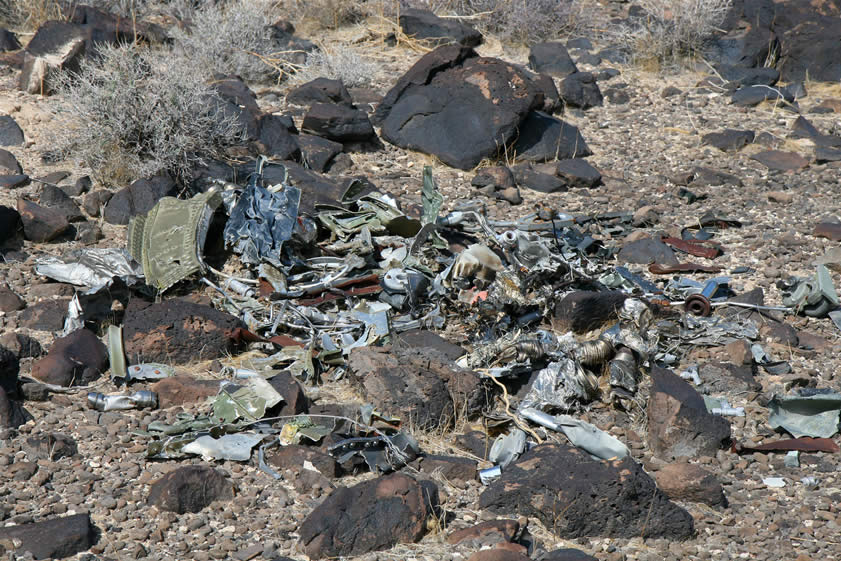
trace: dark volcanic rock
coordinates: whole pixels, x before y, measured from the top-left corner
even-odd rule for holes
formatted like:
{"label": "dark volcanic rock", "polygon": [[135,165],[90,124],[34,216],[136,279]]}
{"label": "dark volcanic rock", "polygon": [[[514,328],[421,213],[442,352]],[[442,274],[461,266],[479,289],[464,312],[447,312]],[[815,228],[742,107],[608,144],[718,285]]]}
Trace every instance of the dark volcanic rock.
{"label": "dark volcanic rock", "polygon": [[556,166],[556,174],[567,182],[570,187],[587,188],[592,188],[601,184],[602,178],[601,173],[585,160],[578,158],[573,159],[567,159],[559,161]]}
{"label": "dark volcanic rock", "polygon": [[57,300],[43,300],[26,308],[19,316],[21,325],[30,329],[45,331],[58,331],[64,328],[64,319],[67,313],[69,301],[68,299],[59,299]]}
{"label": "dark volcanic rock", "polygon": [[620,291],[606,291],[602,292],[582,291],[572,291],[556,304],[554,312],[554,319],[564,331],[571,331],[580,334],[603,328],[608,324],[617,322],[618,312],[622,307],[628,295]]}
{"label": "dark volcanic rock", "polygon": [[726,394],[736,392],[755,392],[761,390],[761,384],[754,378],[755,368],[752,364],[738,365],[727,363],[712,362],[701,365],[699,369],[699,375],[704,384],[705,389],[714,394]]}
{"label": "dark volcanic rock", "polygon": [[266,461],[280,470],[281,474],[285,469],[290,469],[297,472],[305,468],[303,466],[304,462],[310,462],[315,469],[324,476],[330,478],[335,478],[339,476],[341,471],[338,464],[334,458],[318,449],[310,447],[297,445],[287,445],[274,449],[266,455]]}
{"label": "dark volcanic rock", "polygon": [[267,416],[278,416],[295,415],[308,412],[309,406],[309,401],[301,385],[289,371],[282,371],[267,380],[277,392],[283,397],[283,401]]}
{"label": "dark volcanic rock", "polygon": [[443,477],[447,481],[457,487],[465,488],[468,481],[475,481],[477,478],[477,462],[472,459],[454,456],[427,455],[419,458],[412,462],[412,466],[417,468],[422,472],[430,474],[437,474]]}
{"label": "dark volcanic rock", "polygon": [[208,466],[184,466],[170,472],[151,484],[148,499],[148,504],[156,506],[161,510],[183,514],[187,512],[198,512],[215,501],[233,498],[234,487],[226,475]]}
{"label": "dark volcanic rock", "polygon": [[0,386],[8,395],[13,397],[17,395],[17,389],[19,369],[19,357],[10,349],[0,346]]}
{"label": "dark volcanic rock", "polygon": [[437,489],[434,484],[422,485],[406,475],[397,473],[360,483],[352,487],[339,487],[315,508],[299,527],[300,543],[310,559],[321,559],[327,557],[349,556],[387,549],[399,543],[412,543],[418,541],[425,532],[427,517],[431,515],[437,503]]}
{"label": "dark volcanic rock", "polygon": [[0,286],[0,312],[10,312],[22,310],[27,306],[24,300],[7,286]]}
{"label": "dark volcanic rock", "polygon": [[151,390],[159,394],[159,408],[166,408],[186,404],[203,402],[210,397],[215,396],[219,393],[220,383],[216,380],[197,379],[183,374],[179,374],[161,380],[151,385]]}
{"label": "dark volcanic rock", "polygon": [[0,148],[0,175],[19,175],[23,174],[23,170],[18,161],[12,153],[6,150]]}
{"label": "dark volcanic rock", "polygon": [[466,414],[468,418],[477,414],[487,405],[490,392],[475,372],[459,368],[441,352],[428,347],[412,348],[388,347],[363,347],[351,350],[349,362],[351,377],[367,402],[373,403],[378,410],[399,416],[405,422],[412,422],[421,427],[448,426],[457,415]]}
{"label": "dark volcanic rock", "polygon": [[757,105],[764,101],[784,101],[790,103],[795,101],[793,96],[783,88],[777,89],[764,86],[748,86],[736,90],[731,96],[732,103],[736,105],[748,107]]}
{"label": "dark volcanic rock", "polygon": [[25,358],[37,358],[43,354],[43,350],[39,342],[35,339],[27,335],[20,333],[7,333],[0,336],[0,347],[4,347],[13,352],[18,359]]}
{"label": "dark volcanic rock", "polygon": [[414,329],[395,335],[395,345],[405,345],[409,347],[422,348],[432,348],[443,354],[448,360],[455,361],[466,353],[464,348],[445,339],[433,331],[422,329]]}
{"label": "dark volcanic rock", "polygon": [[243,326],[239,319],[225,312],[203,305],[179,299],[172,299],[153,305],[134,298],[127,307],[124,320],[123,335],[126,356],[130,364],[145,362],[160,362],[170,364],[184,364],[192,361],[213,359],[237,352],[238,342],[233,339],[235,329]]}
{"label": "dark volcanic rock", "polygon": [[599,106],[603,105],[603,97],[593,74],[588,72],[578,72],[568,76],[561,82],[559,90],[560,97],[566,105],[583,109]]}
{"label": "dark volcanic rock", "polygon": [[50,242],[68,230],[69,224],[63,213],[53,209],[44,207],[25,199],[18,199],[17,209],[23,223],[24,235],[27,240],[41,243]]}
{"label": "dark volcanic rock", "polygon": [[452,545],[459,544],[464,544],[472,547],[479,548],[483,545],[491,545],[497,543],[510,542],[518,531],[520,526],[516,520],[504,519],[497,519],[480,523],[476,525],[452,532],[447,538],[447,543]]}
{"label": "dark volcanic rock", "polygon": [[654,263],[663,264],[675,264],[679,261],[670,247],[658,239],[652,238],[644,238],[624,244],[617,256],[617,260],[621,263],[648,264]]}
{"label": "dark volcanic rock", "polygon": [[748,144],[753,142],[755,136],[754,131],[730,129],[725,129],[724,131],[706,134],[702,138],[702,143],[712,146],[726,152],[736,152]]}
{"label": "dark volcanic rock", "polygon": [[530,68],[536,72],[545,74],[559,78],[564,78],[579,71],[569,54],[565,46],[559,42],[544,42],[534,44],[530,50],[528,59]]}
{"label": "dark volcanic rock", "polygon": [[335,80],[321,77],[296,87],[290,90],[286,96],[286,101],[296,105],[307,106],[317,103],[333,103],[353,107],[353,99],[341,80]]}
{"label": "dark volcanic rock", "polygon": [[719,75],[727,82],[734,86],[752,86],[756,85],[765,86],[774,86],[779,79],[780,73],[775,68],[765,67],[753,68],[724,64],[720,64],[715,67]]}
{"label": "dark volcanic rock", "polygon": [[541,444],[524,454],[481,494],[479,502],[481,508],[500,513],[514,513],[537,518],[558,537],[569,539],[599,536],[629,538],[643,535],[654,538],[682,539],[693,535],[693,520],[690,514],[670,501],[656,487],[654,482],[631,457],[610,461],[596,461],[583,451],[563,444]]}
{"label": "dark volcanic rock", "polygon": [[730,437],[730,424],[725,418],[709,414],[702,398],[691,385],[670,371],[653,365],[651,372],[653,384],[647,410],[648,422],[649,446],[656,455],[665,459],[680,457],[715,456],[717,451],[724,446]]}
{"label": "dark volcanic rock", "polygon": [[417,39],[423,39],[437,46],[450,43],[457,43],[469,47],[475,47],[482,43],[483,38],[481,33],[463,22],[453,19],[440,18],[428,10],[409,8],[405,8],[400,10],[399,22],[401,29],[407,36]]}
{"label": "dark volcanic rock", "polygon": [[178,193],[176,184],[169,176],[158,176],[148,179],[139,179],[116,193],[108,200],[103,213],[103,217],[108,224],[123,225],[128,224],[131,217],[140,214],[148,213],[160,199],[166,196],[174,196]]}
{"label": "dark volcanic rock", "polygon": [[0,146],[18,146],[24,144],[24,134],[20,127],[13,117],[6,115],[0,116]]}
{"label": "dark volcanic rock", "polygon": [[16,189],[30,184],[31,182],[29,175],[23,174],[17,175],[0,175],[0,188],[7,189]]}
{"label": "dark volcanic rock", "polygon": [[301,147],[302,157],[313,171],[324,173],[327,170],[334,159],[338,154],[342,153],[343,147],[341,143],[335,142],[318,136],[306,134],[301,134],[298,138],[298,143]]}
{"label": "dark volcanic rock", "polygon": [[548,74],[537,73],[530,76],[535,85],[543,95],[544,101],[543,106],[536,108],[548,114],[554,114],[563,111],[563,103],[553,79]]}
{"label": "dark volcanic rock", "polygon": [[535,169],[529,164],[519,164],[511,168],[513,174],[517,185],[524,188],[528,188],[539,192],[550,193],[564,192],[568,190],[568,185],[566,181],[559,177],[553,174],[543,173]]}
{"label": "dark volcanic rock", "polygon": [[54,209],[62,214],[68,222],[73,222],[84,221],[84,216],[75,201],[61,189],[53,185],[48,184],[43,186],[39,199],[40,204],[48,208]]}
{"label": "dark volcanic rock", "polygon": [[108,362],[107,349],[94,333],[86,329],[77,329],[66,336],[55,340],[47,355],[33,364],[31,376],[40,382],[62,386],[79,385],[85,385],[99,378],[102,372],[107,368]]}
{"label": "dark volcanic rock", "polygon": [[720,483],[715,475],[698,465],[685,463],[673,463],[665,466],[656,472],[654,476],[660,489],[671,499],[704,503],[713,506],[727,506],[727,501]]}
{"label": "dark volcanic rock", "polygon": [[772,170],[783,171],[796,171],[807,167],[809,163],[807,159],[796,153],[776,150],[768,150],[753,155],[751,158],[759,162]]}
{"label": "dark volcanic rock", "polygon": [[56,461],[62,458],[75,456],[78,452],[78,446],[75,440],[68,436],[57,433],[51,433],[46,435],[27,438],[22,447],[30,461],[35,461],[41,459],[52,461]]}
{"label": "dark volcanic rock", "polygon": [[371,139],[376,135],[367,114],[363,111],[340,105],[325,103],[315,103],[305,115],[302,125],[302,130],[338,142],[347,143],[345,142],[366,141]]}
{"label": "dark volcanic rock", "polygon": [[554,117],[538,111],[534,111],[528,115],[519,128],[519,134],[513,146],[513,150],[518,160],[537,162],[585,157],[592,153],[580,133],[578,128]]}
{"label": "dark volcanic rock", "polygon": [[113,192],[106,190],[97,190],[86,195],[83,200],[83,210],[90,216],[95,217],[99,217],[104,207],[113,196]]}
{"label": "dark volcanic rock", "polygon": [[16,428],[34,418],[29,412],[25,410],[19,402],[10,399],[4,387],[0,386],[0,429]]}
{"label": "dark volcanic rock", "polygon": [[714,169],[699,166],[694,168],[693,173],[694,177],[689,185],[698,186],[707,186],[730,185],[743,186],[742,180],[734,175]]}
{"label": "dark volcanic rock", "polygon": [[84,27],[70,22],[48,21],[41,25],[28,44],[24,54],[23,66],[18,82],[18,88],[32,94],[47,94],[51,92],[53,86],[50,73],[63,70],[78,71],[80,63],[85,54],[89,36]]}
{"label": "dark volcanic rock", "polygon": [[219,111],[219,119],[235,119],[245,132],[247,140],[254,140],[258,138],[260,129],[259,122],[262,113],[256,100],[256,95],[239,76],[225,76],[217,75],[212,83],[214,89],[224,102]]}
{"label": "dark volcanic rock", "polygon": [[15,209],[5,206],[0,206],[0,245],[15,237],[21,225],[21,220],[20,215]]}
{"label": "dark volcanic rock", "polygon": [[17,50],[21,48],[21,45],[14,33],[4,28],[0,28],[0,53]]}
{"label": "dark volcanic rock", "polygon": [[504,166],[492,166],[480,169],[471,181],[471,185],[479,188],[488,187],[492,187],[494,191],[498,191],[516,186],[515,179],[513,174],[510,169]]}
{"label": "dark volcanic rock", "polygon": [[301,150],[296,137],[288,130],[282,117],[269,114],[265,114],[260,119],[260,129],[259,142],[261,145],[261,153],[268,156],[272,156],[282,160],[298,160],[301,156]]}
{"label": "dark volcanic rock", "polygon": [[88,513],[84,513],[58,518],[54,518],[35,523],[30,523],[4,527],[0,528],[0,543],[20,544],[12,550],[21,555],[28,551],[32,553],[35,559],[59,559],[69,557],[88,549],[96,543],[97,533]]}
{"label": "dark volcanic rock", "polygon": [[543,105],[543,95],[523,70],[497,59],[478,57],[472,49],[456,46],[444,46],[424,55],[389,91],[376,111],[375,120],[382,125],[382,135],[385,140],[398,146],[435,155],[447,164],[462,169],[472,169],[484,158],[493,156],[512,144],[522,120],[530,111]]}

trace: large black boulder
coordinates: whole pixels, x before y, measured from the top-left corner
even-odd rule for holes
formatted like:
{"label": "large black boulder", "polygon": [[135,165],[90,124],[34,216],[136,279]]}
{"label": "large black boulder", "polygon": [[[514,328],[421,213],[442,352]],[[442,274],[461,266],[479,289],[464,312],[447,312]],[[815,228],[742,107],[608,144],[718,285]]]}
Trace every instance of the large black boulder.
{"label": "large black boulder", "polygon": [[498,59],[479,57],[472,49],[455,45],[441,47],[425,55],[402,76],[384,98],[374,116],[375,123],[381,124],[381,135],[387,141],[398,146],[435,155],[445,163],[460,169],[472,169],[483,159],[494,156],[513,143],[523,119],[533,110],[543,106],[544,96],[525,71]]}
{"label": "large black boulder", "polygon": [[480,508],[509,516],[513,513],[536,518],[559,538],[570,539],[600,536],[629,538],[642,536],[654,538],[683,539],[691,536],[694,531],[693,517],[682,508],[673,503],[657,488],[655,483],[631,457],[609,461],[594,460],[587,453],[566,444],[540,444],[526,453],[514,464],[504,470],[501,477],[489,485],[479,498]]}

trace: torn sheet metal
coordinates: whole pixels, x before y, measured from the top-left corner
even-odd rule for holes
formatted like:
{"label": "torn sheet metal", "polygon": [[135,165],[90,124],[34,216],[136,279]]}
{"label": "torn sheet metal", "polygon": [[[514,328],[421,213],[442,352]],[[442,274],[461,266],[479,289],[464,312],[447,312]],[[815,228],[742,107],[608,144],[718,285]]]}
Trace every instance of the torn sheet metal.
{"label": "torn sheet metal", "polygon": [[124,351],[122,335],[122,327],[114,325],[109,325],[107,332],[107,347],[109,355],[109,362],[112,374],[112,378],[126,378],[126,359]]}
{"label": "torn sheet metal", "polygon": [[298,216],[301,194],[299,187],[285,185],[282,189],[273,192],[258,185],[256,181],[251,181],[243,192],[231,213],[224,231],[225,244],[241,257],[244,263],[258,265],[264,260],[280,268],[281,251],[283,243],[292,238]]}
{"label": "torn sheet metal", "polygon": [[358,454],[364,459],[372,472],[376,473],[393,471],[405,465],[417,457],[420,453],[420,448],[417,442],[410,436],[401,431],[391,436],[357,437],[344,439],[328,447],[328,454],[335,458],[338,463],[343,464]]}
{"label": "torn sheet metal", "polygon": [[244,385],[229,383],[224,384],[213,403],[213,416],[220,422],[231,423],[241,419],[249,421],[255,421],[260,419],[264,416],[267,409],[281,402],[284,398],[263,378],[257,377],[243,379]]}
{"label": "torn sheet metal", "polygon": [[241,433],[225,434],[218,438],[207,435],[201,436],[181,448],[184,453],[200,455],[205,461],[216,460],[249,461],[252,449],[265,438],[265,434]]}
{"label": "torn sheet metal", "polygon": [[158,380],[169,377],[174,376],[175,372],[174,368],[168,365],[160,363],[145,363],[137,365],[131,365],[127,367],[125,379],[127,383],[140,380],[145,381],[154,380]]}
{"label": "torn sheet metal", "polygon": [[519,410],[530,408],[545,410],[549,408],[557,408],[563,411],[568,411],[574,408],[579,403],[590,401],[598,394],[598,379],[593,375],[585,372],[578,361],[564,357],[559,360],[551,362],[539,372],[527,394],[522,401]]}
{"label": "torn sheet metal", "polygon": [[87,400],[90,407],[99,411],[106,411],[125,410],[149,408],[157,408],[158,404],[158,397],[157,393],[146,390],[141,390],[129,395],[117,394],[119,395],[107,395],[97,392],[89,392],[87,395]]}
{"label": "torn sheet metal", "polygon": [[602,460],[622,459],[630,453],[627,447],[619,440],[591,424],[567,415],[561,415],[553,416],[531,408],[519,410],[519,415],[524,418],[550,429],[564,433],[573,445],[585,451],[595,459]]}
{"label": "torn sheet metal", "polygon": [[794,436],[799,437],[807,436],[829,438],[836,434],[839,428],[839,413],[841,413],[841,394],[835,393],[823,393],[818,395],[781,397],[774,395],[768,404],[770,410],[769,423],[771,427],[775,429],[782,428]]}
{"label": "torn sheet metal", "polygon": [[502,468],[506,467],[516,460],[526,449],[526,433],[518,428],[514,428],[508,433],[498,436],[495,440],[488,454],[488,460]]}
{"label": "torn sheet metal", "polygon": [[128,286],[132,286],[142,281],[144,277],[142,267],[125,249],[101,248],[85,248],[71,251],[69,255],[64,257],[47,256],[37,259],[34,268],[35,273],[57,281],[74,285],[94,291],[111,284],[114,277],[121,278]]}
{"label": "torn sheet metal", "polygon": [[205,273],[205,266],[201,254],[213,214],[222,202],[222,198],[217,190],[213,189],[184,201],[171,197],[164,197],[145,215],[138,215],[132,218],[128,227],[128,250],[131,256],[141,264],[147,283],[163,292],[179,281],[197,272]]}

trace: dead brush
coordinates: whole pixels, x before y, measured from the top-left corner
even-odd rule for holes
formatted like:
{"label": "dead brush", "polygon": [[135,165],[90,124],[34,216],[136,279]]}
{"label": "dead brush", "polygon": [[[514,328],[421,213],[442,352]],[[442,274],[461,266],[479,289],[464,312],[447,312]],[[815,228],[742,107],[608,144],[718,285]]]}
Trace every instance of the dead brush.
{"label": "dead brush", "polygon": [[623,46],[634,64],[646,70],[654,72],[681,68],[686,60],[691,60],[703,53],[707,42],[719,28],[732,4],[732,0],[641,0],[639,4],[645,10],[645,16],[638,18],[629,25],[614,26],[606,34],[607,38]]}
{"label": "dead brush", "polygon": [[120,185],[130,180],[168,172],[182,184],[189,184],[194,167],[209,158],[220,156],[225,146],[238,142],[242,136],[241,128],[236,122],[236,115],[223,113],[224,103],[205,81],[203,70],[197,66],[173,64],[167,51],[154,51],[134,44],[119,47],[102,46],[97,57],[86,59],[78,73],[58,73],[57,78],[59,95],[53,108],[57,124],[51,143],[59,155],[82,162],[91,169],[96,179],[106,185]]}

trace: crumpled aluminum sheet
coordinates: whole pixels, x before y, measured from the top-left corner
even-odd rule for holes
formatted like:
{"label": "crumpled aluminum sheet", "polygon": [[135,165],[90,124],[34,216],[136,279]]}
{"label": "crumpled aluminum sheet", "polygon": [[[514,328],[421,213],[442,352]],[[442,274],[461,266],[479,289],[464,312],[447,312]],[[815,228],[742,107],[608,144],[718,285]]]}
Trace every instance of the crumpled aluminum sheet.
{"label": "crumpled aluminum sheet", "polygon": [[591,400],[598,389],[598,381],[596,377],[584,371],[578,362],[570,358],[563,357],[557,361],[550,362],[546,368],[540,370],[531,387],[519,407],[519,412],[530,407],[541,411],[551,408],[555,408],[565,411],[571,410],[579,403]]}
{"label": "crumpled aluminum sheet", "polygon": [[258,265],[266,261],[280,268],[280,254],[283,243],[291,238],[297,221],[301,195],[300,188],[286,185],[281,191],[272,192],[251,182],[244,190],[237,204],[232,210],[224,231],[224,238],[227,247],[232,247],[234,252],[240,255],[243,262],[254,265]]}
{"label": "crumpled aluminum sheet", "polygon": [[252,449],[265,438],[265,434],[234,433],[222,435],[219,439],[208,435],[203,435],[182,447],[184,453],[200,455],[205,461],[216,460],[249,461]]}
{"label": "crumpled aluminum sheet", "polygon": [[795,437],[817,437],[830,438],[839,432],[839,416],[841,412],[841,394],[835,393],[827,393],[808,396],[795,396],[783,397],[773,396],[768,405],[770,411],[769,424],[773,429],[782,428]]}
{"label": "crumpled aluminum sheet", "polygon": [[604,332],[602,337],[612,343],[615,347],[624,346],[629,348],[638,354],[641,361],[647,360],[650,353],[657,346],[658,336],[656,329],[652,329],[653,315],[649,307],[639,299],[629,298],[624,301],[622,308],[619,311],[619,323]]}
{"label": "crumpled aluminum sheet", "polygon": [[684,317],[685,325],[675,325],[676,329],[669,329],[666,324],[661,324],[659,331],[661,337],[669,339],[678,339],[684,343],[690,343],[696,346],[716,346],[725,345],[731,342],[743,339],[756,340],[759,336],[759,331],[757,327],[751,320],[745,319],[726,320],[715,315],[707,317],[695,316],[686,313]]}
{"label": "crumpled aluminum sheet", "polygon": [[104,248],[86,248],[74,250],[66,257],[45,256],[37,260],[34,269],[36,274],[44,276],[57,281],[83,287],[93,292],[111,283],[114,277],[121,278],[126,284],[130,286],[142,281],[144,277],[142,266],[134,260],[126,249]]}

